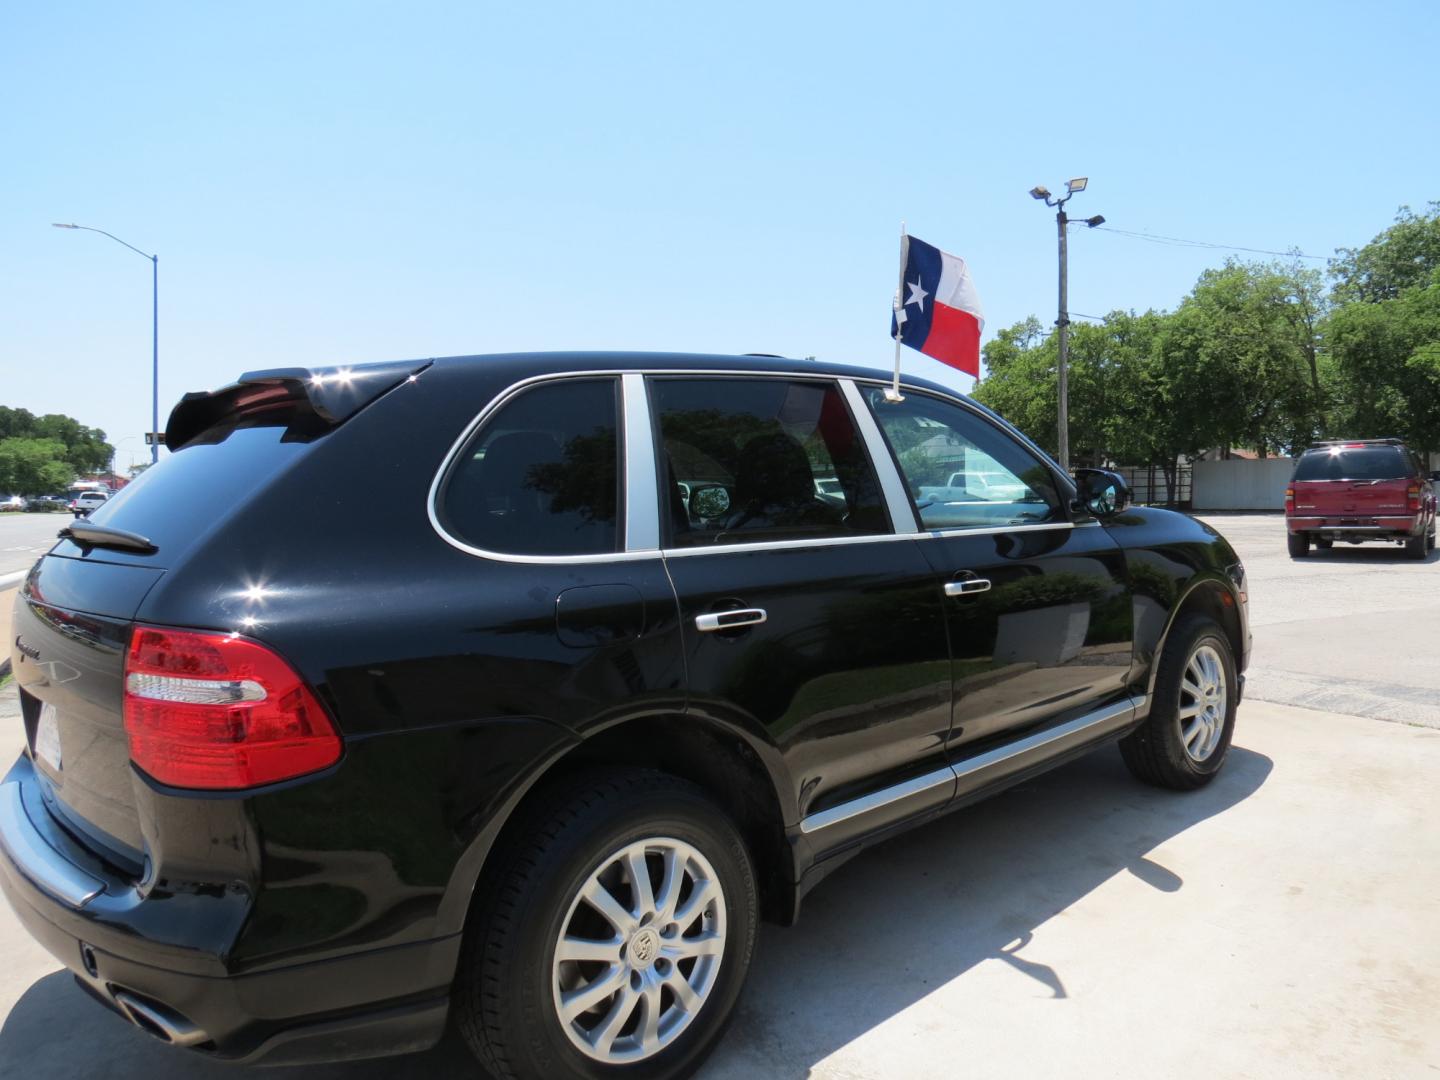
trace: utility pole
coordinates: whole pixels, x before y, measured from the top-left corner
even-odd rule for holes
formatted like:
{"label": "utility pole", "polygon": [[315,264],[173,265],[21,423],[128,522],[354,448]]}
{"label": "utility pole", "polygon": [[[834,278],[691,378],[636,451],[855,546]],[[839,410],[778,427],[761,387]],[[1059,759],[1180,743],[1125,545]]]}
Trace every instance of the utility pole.
{"label": "utility pole", "polygon": [[[1073,195],[1086,189],[1088,178],[1081,177],[1068,180],[1066,196],[1054,198],[1044,186],[1036,186],[1029,193],[1032,197],[1058,209],[1056,216],[1058,240],[1058,307],[1057,318],[1059,354],[1058,364],[1057,441],[1057,460],[1066,474],[1070,472],[1068,421],[1068,274],[1067,227],[1070,221],[1064,210],[1065,205]],[[1082,220],[1090,229],[1102,224],[1106,220],[1102,215]]]}

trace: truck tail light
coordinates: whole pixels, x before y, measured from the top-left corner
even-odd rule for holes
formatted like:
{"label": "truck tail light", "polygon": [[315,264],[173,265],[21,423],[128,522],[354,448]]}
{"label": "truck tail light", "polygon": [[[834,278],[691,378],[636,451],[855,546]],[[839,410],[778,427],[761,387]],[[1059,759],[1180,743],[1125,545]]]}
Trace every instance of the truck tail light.
{"label": "truck tail light", "polygon": [[1293,514],[1295,507],[1295,490],[1293,486],[1287,486],[1284,495],[1284,509],[1287,514]]}
{"label": "truck tail light", "polygon": [[1418,483],[1413,483],[1408,486],[1406,493],[1407,503],[1407,511],[1413,513],[1419,513],[1422,507],[1421,502],[1422,488]]}
{"label": "truck tail light", "polygon": [[207,790],[237,790],[284,781],[323,769],[339,761],[343,746],[331,720],[310,689],[285,661],[265,646],[237,635],[141,627],[133,631],[125,667],[124,720],[132,762],[159,782],[177,787]]}

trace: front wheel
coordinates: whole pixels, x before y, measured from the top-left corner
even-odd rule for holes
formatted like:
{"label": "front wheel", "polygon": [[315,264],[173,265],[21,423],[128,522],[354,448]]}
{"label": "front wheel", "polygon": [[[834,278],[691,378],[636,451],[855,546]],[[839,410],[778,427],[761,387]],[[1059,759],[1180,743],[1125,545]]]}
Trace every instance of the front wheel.
{"label": "front wheel", "polygon": [[1211,618],[1197,614],[1183,616],[1170,631],[1159,661],[1149,718],[1118,744],[1126,764],[1137,778],[1152,785],[1188,791],[1208,783],[1221,769],[1230,745],[1236,714],[1239,680],[1231,647],[1224,630]]}
{"label": "front wheel", "polygon": [[477,1057],[495,1076],[519,1080],[674,1080],[691,1075],[720,1039],[748,971],[759,917],[754,869],[742,837],[723,811],[699,787],[665,774],[639,770],[588,775],[550,794],[516,831],[517,837],[477,896],[456,981],[454,1008],[460,1031]]}
{"label": "front wheel", "polygon": [[1288,554],[1293,558],[1302,558],[1308,554],[1310,544],[1309,535],[1305,533],[1289,532],[1287,536]]}

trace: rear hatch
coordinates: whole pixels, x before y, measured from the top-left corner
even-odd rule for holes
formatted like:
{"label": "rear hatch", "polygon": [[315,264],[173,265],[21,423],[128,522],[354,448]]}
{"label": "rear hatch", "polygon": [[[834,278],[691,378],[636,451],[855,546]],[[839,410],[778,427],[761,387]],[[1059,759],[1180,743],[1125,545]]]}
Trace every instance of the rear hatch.
{"label": "rear hatch", "polygon": [[1337,447],[1308,451],[1300,458],[1292,481],[1295,517],[1323,518],[1325,524],[1362,526],[1375,523],[1379,517],[1407,516],[1407,492],[1413,480],[1410,463],[1402,447],[1385,446]]}
{"label": "rear hatch", "polygon": [[174,452],[84,519],[63,529],[60,542],[31,572],[16,602],[11,661],[19,687],[28,745],[48,808],[63,826],[115,866],[138,875],[144,862],[145,842],[133,784],[143,782],[133,773],[123,715],[125,661],[137,613],[153,588],[211,536],[235,519],[270,481],[298,465],[335,426],[426,365],[412,362],[342,370],[258,372],[214,393],[188,395],[172,414],[166,440]]}

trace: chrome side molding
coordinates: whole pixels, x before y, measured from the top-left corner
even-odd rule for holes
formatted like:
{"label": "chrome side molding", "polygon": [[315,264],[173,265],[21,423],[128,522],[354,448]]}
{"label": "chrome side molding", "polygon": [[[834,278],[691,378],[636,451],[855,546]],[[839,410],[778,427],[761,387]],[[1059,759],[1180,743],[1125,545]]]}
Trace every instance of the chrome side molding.
{"label": "chrome side molding", "polygon": [[1079,738],[1081,742],[1102,737],[1123,728],[1144,711],[1148,712],[1148,697],[1129,697],[1121,701],[935,771],[806,816],[800,822],[800,831],[807,834],[879,810],[946,784],[956,785],[957,793],[961,783],[971,790],[1026,767],[1022,759],[1056,743]]}

